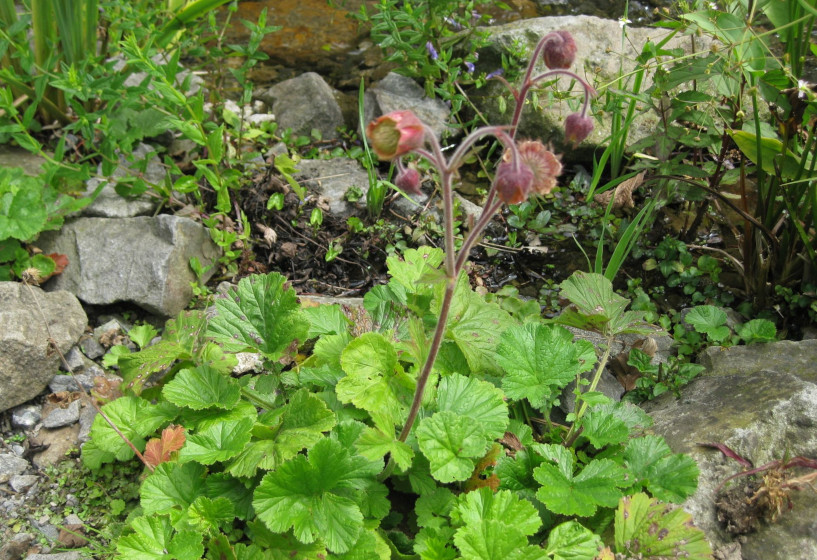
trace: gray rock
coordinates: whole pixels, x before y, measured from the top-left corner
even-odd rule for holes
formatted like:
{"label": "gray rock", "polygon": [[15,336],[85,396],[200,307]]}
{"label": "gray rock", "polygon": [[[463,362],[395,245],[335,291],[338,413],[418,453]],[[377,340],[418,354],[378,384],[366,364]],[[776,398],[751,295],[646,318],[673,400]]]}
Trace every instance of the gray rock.
{"label": "gray rock", "polygon": [[[61,364],[61,370],[73,372],[83,367],[83,355],[77,346],[73,346],[65,355],[66,364]],[[67,363],[67,369],[65,368]]]}
{"label": "gray rock", "polygon": [[87,442],[90,438],[90,432],[95,418],[98,412],[97,409],[86,404],[81,410],[79,420],[79,426],[80,428],[78,436],[78,441],[81,443]]}
{"label": "gray rock", "polygon": [[13,475],[9,481],[9,485],[15,492],[24,493],[34,486],[38,481],[38,477],[35,475]]}
{"label": "gray rock", "polygon": [[7,483],[13,476],[22,474],[31,465],[25,460],[12,454],[4,453],[0,453],[0,483]]}
{"label": "gray rock", "polygon": [[318,73],[308,72],[294,78],[280,82],[257,97],[272,107],[281,131],[290,127],[295,135],[309,135],[312,129],[319,130],[324,140],[338,138],[337,129],[344,125],[343,114],[332,89]]}
{"label": "gray rock", "polygon": [[[39,246],[46,252],[56,252],[66,254],[71,265],[46,285],[49,290],[68,290],[85,302],[91,304],[109,304],[121,301],[131,302],[157,315],[173,316],[186,307],[192,297],[190,283],[197,279],[189,266],[190,257],[197,257],[205,268],[217,259],[221,250],[212,242],[206,228],[190,219],[168,215],[116,219],[106,218],[81,218],[67,223],[60,232],[47,232],[41,236]],[[213,267],[203,278],[204,282],[216,271]]]}
{"label": "gray rock", "polygon": [[[707,351],[701,360],[710,369],[682,390],[680,400],[667,393],[644,406],[656,422],[652,430],[665,437],[673,451],[690,453],[697,461],[701,472],[698,489],[684,506],[715,547],[730,544],[731,540],[717,520],[714,505],[718,485],[729,476],[742,470],[740,465],[714,449],[697,446],[696,442],[717,442],[725,444],[757,465],[799,455],[817,458],[817,374],[805,365],[817,363],[817,345],[808,340],[798,343],[785,342]],[[775,524],[762,523],[757,531],[741,538],[743,560],[803,560],[817,558],[817,495],[810,491],[792,492],[793,510],[784,512]]]}
{"label": "gray rock", "polygon": [[[78,515],[74,514],[68,514],[63,521],[63,525],[84,525],[84,523]],[[77,497],[69,493],[66,497],[66,501],[72,500],[76,506],[77,501]]]}
{"label": "gray rock", "polygon": [[450,110],[443,101],[426,97],[423,88],[412,79],[392,72],[364,94],[364,122],[368,123],[379,116],[393,111],[404,110],[411,110],[440,137],[446,129],[450,116]]}
{"label": "gray rock", "polygon": [[[80,212],[83,216],[117,218],[131,217],[150,214],[154,212],[159,202],[158,198],[149,195],[150,189],[138,197],[134,198],[124,198],[115,191],[117,180],[136,176],[142,178],[146,183],[161,184],[164,180],[166,172],[161,164],[154,148],[141,142],[127,158],[124,154],[119,154],[119,165],[108,179],[92,178],[86,182],[86,196],[90,196],[104,182],[104,186],[94,201]],[[98,172],[101,176],[102,170],[101,165]]]}
{"label": "gray rock", "polygon": [[19,167],[23,169],[25,174],[36,177],[42,173],[43,167],[47,162],[42,156],[32,154],[24,149],[4,144],[0,146],[0,167]]}
{"label": "gray rock", "polygon": [[80,400],[74,400],[69,404],[67,408],[57,408],[53,410],[43,418],[43,427],[51,429],[71,425],[77,422],[80,416]]}
{"label": "gray rock", "polygon": [[12,412],[12,425],[17,428],[30,429],[34,427],[41,418],[42,407],[38,405],[30,404],[18,407]]}
{"label": "gray rock", "polygon": [[[485,28],[490,34],[491,45],[480,52],[480,67],[488,72],[501,68],[501,53],[510,50],[517,51],[520,44],[530,53],[539,39],[551,31],[566,30],[573,34],[577,47],[575,71],[592,85],[611,82],[618,74],[620,63],[625,74],[634,68],[634,60],[649,39],[656,43],[670,33],[669,29],[628,27],[626,40],[622,48],[622,33],[618,22],[589,16],[564,16],[527,19],[503,25]],[[567,116],[575,111],[575,104],[571,107],[567,100],[552,101],[550,95],[544,93],[539,96],[539,111],[530,104],[524,109],[519,129],[520,137],[537,138],[553,143],[558,151],[564,154],[567,160],[578,159],[572,154],[576,151],[564,144],[563,123]],[[513,107],[509,101],[506,113],[499,113],[499,97],[509,98],[508,90],[497,81],[491,81],[484,87],[471,93],[469,98],[491,124],[507,124],[511,118]],[[630,130],[629,143],[635,142],[653,133],[659,122],[659,117],[654,111],[637,116]],[[593,132],[579,147],[583,152],[595,148],[611,134],[612,113],[603,113]],[[665,48],[683,48],[689,53],[692,39],[679,36],[669,42]],[[703,38],[695,37],[697,51],[707,51],[710,43]],[[569,80],[560,79],[563,90],[569,85]],[[544,63],[540,61],[537,71],[545,71]],[[651,85],[645,82],[642,91]]]}
{"label": "gray rock", "polygon": [[65,353],[75,344],[84,331],[87,324],[87,317],[75,296],[66,291],[45,292],[39,288],[32,287],[33,293],[23,284],[12,282],[0,282],[0,333],[0,390],[0,412],[28,401],[38,395],[57,372],[60,364],[58,355],[49,348],[49,332],[40,313],[40,308],[48,322],[50,332],[61,352]]}
{"label": "gray rock", "polygon": [[105,350],[96,338],[90,337],[80,341],[79,346],[85,356],[93,360],[105,355]]}
{"label": "gray rock", "polygon": [[109,338],[119,335],[125,335],[131,327],[123,321],[117,318],[111,318],[99,326],[94,329],[93,334],[94,339],[99,342],[102,336],[106,336]]}
{"label": "gray rock", "polygon": [[16,443],[12,443],[11,448],[12,452],[16,455],[20,457],[23,457],[26,451],[24,447]]}
{"label": "gray rock", "polygon": [[19,560],[29,547],[34,540],[34,535],[30,533],[19,533],[15,535],[7,542],[0,547],[0,559],[5,560]]}
{"label": "gray rock", "polygon": [[[344,198],[348,190],[352,187],[357,187],[365,194],[368,190],[368,175],[361,165],[357,161],[346,158],[336,158],[329,160],[300,160],[297,165],[299,172],[296,176],[299,183],[316,193],[319,198],[323,198],[332,214],[341,219],[346,219],[353,211],[355,206]],[[365,195],[357,204],[362,206],[365,202]]]}
{"label": "gray rock", "polygon": [[52,393],[57,393],[63,391],[70,391],[68,392],[80,391],[78,381],[86,391],[92,389],[94,385],[94,380],[92,375],[85,373],[78,373],[74,375],[56,375],[49,383],[49,388]]}

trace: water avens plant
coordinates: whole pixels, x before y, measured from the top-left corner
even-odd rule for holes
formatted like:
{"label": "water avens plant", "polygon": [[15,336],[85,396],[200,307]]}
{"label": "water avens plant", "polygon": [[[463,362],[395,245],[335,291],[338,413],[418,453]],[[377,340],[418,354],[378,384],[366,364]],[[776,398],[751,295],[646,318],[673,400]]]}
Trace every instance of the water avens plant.
{"label": "water avens plant", "polygon": [[[419,376],[409,414],[398,439],[404,443],[410,433],[423,399],[426,386],[443,339],[458,277],[467,263],[470,251],[487,225],[503,204],[519,204],[533,194],[548,194],[553,188],[562,168],[558,157],[539,140],[517,140],[516,134],[525,100],[531,88],[541,81],[562,76],[573,79],[584,89],[584,101],[581,112],[569,115],[565,122],[565,137],[574,143],[583,141],[593,130],[593,123],[587,112],[593,89],[586,81],[569,69],[575,59],[576,44],[569,32],[560,30],[546,34],[538,43],[529,62],[521,86],[517,89],[500,77],[512,93],[515,106],[510,126],[487,126],[476,129],[464,139],[449,158],[445,157],[434,132],[410,111],[397,111],[381,116],[367,126],[366,133],[376,154],[383,160],[397,160],[397,184],[409,192],[419,189],[419,174],[402,163],[403,156],[414,154],[428,160],[438,171],[442,191],[445,259],[444,268],[446,285],[437,324],[425,362]],[[493,137],[503,145],[504,151],[486,198],[483,211],[457,251],[454,236],[454,183],[458,170],[475,144],[487,137]],[[547,71],[535,75],[537,61],[544,60]],[[383,475],[387,477],[394,465],[391,460]]]}

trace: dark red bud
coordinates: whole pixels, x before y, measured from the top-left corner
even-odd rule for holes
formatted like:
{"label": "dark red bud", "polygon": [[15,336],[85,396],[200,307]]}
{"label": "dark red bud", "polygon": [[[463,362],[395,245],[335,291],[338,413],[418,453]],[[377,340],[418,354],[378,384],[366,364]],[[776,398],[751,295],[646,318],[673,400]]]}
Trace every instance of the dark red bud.
{"label": "dark red bud", "polygon": [[534,174],[530,167],[523,163],[518,164],[518,169],[514,169],[513,163],[504,158],[503,161],[498,165],[495,180],[497,191],[497,195],[501,200],[507,204],[518,204],[526,200],[531,193],[534,180]]}
{"label": "dark red bud", "polygon": [[415,168],[408,167],[399,171],[395,179],[394,184],[403,191],[410,194],[418,195],[422,192],[420,188],[421,182],[421,178],[419,173]]}
{"label": "dark red bud", "polygon": [[543,58],[546,66],[550,69],[563,69],[570,68],[574,61],[577,49],[575,42],[572,36],[568,31],[560,30],[549,34],[547,39],[543,48]]}

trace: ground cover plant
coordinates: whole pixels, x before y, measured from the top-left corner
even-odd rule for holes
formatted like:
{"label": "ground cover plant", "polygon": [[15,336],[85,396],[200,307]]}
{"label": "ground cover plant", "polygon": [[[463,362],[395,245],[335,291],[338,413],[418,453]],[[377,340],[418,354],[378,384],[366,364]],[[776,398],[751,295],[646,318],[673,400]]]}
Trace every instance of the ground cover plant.
{"label": "ground cover plant", "polygon": [[[599,357],[591,342],[575,341],[567,329],[536,314],[508,312],[471,289],[465,272],[469,251],[494,212],[503,204],[521,202],[533,192],[551,188],[561,168],[557,157],[538,142],[515,140],[518,112],[510,127],[485,127],[468,135],[448,159],[443,156],[435,136],[411,112],[399,111],[374,120],[366,129],[373,150],[382,158],[397,159],[396,185],[408,190],[417,187],[418,173],[399,160],[412,151],[436,165],[443,185],[445,249],[422,247],[388,259],[390,281],[369,291],[353,323],[338,305],[302,308],[281,274],[252,275],[215,300],[215,314],[189,310],[167,323],[161,342],[117,358],[126,395],[103,406],[81,455],[89,469],[139,456],[146,469],[139,502],[115,548],[120,558],[198,558],[205,554],[227,558],[569,558],[577,560],[639,554],[643,557],[708,558],[709,546],[686,514],[659,501],[678,503],[695,491],[698,470],[692,458],[673,453],[661,437],[642,434],[651,420],[633,404],[613,402],[595,389],[616,335],[645,329],[641,313],[626,310],[629,301],[613,292],[611,282],[599,274],[577,273],[562,284],[562,294],[573,303],[557,323],[598,331],[607,339]],[[457,248],[453,236],[453,179],[470,145],[490,135],[505,146],[484,214]],[[544,58],[549,70],[535,76],[532,62],[514,98],[520,105],[536,82],[559,73],[575,79],[590,97],[593,90],[569,70],[576,49],[570,34],[558,31],[542,38],[534,56]],[[263,371],[232,376],[236,352],[253,351],[264,357]],[[562,425],[550,418],[564,388],[576,380],[575,407]],[[566,133],[578,142],[593,126],[582,112],[567,118]]]}

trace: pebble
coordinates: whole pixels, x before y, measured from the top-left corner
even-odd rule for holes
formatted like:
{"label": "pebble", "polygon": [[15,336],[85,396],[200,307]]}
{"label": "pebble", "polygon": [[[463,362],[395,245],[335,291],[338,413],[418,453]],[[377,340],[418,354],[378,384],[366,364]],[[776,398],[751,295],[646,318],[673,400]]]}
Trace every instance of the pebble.
{"label": "pebble", "polygon": [[18,444],[12,444],[11,447],[12,452],[19,457],[23,456],[25,452],[25,448],[22,446]]}
{"label": "pebble", "polygon": [[51,523],[48,516],[44,515],[40,519],[36,521],[30,518],[29,519],[37,530],[38,530],[52,543],[58,539],[59,535],[59,529],[55,525]]}
{"label": "pebble", "polygon": [[94,386],[94,376],[88,373],[80,373],[73,375],[56,375],[49,383],[49,388],[52,393],[57,393],[63,391],[75,392],[80,390],[77,382],[81,383],[86,390],[91,390]]}
{"label": "pebble", "polygon": [[35,554],[27,556],[25,560],[81,560],[82,558],[80,552],[76,551],[72,551],[68,552],[65,552],[49,554]]}
{"label": "pebble", "polygon": [[85,405],[80,414],[79,421],[80,429],[78,439],[79,443],[84,443],[90,440],[90,432],[95,418],[97,414],[97,410],[92,406]]}
{"label": "pebble", "polygon": [[79,345],[85,355],[86,356],[91,359],[96,359],[100,357],[105,354],[105,350],[103,346],[97,340],[93,338],[87,338],[82,340]]}
{"label": "pebble", "polygon": [[9,485],[15,492],[24,493],[34,486],[38,481],[38,477],[35,475],[13,475],[9,481]]}
{"label": "pebble", "polygon": [[12,414],[12,425],[17,428],[30,429],[34,427],[41,418],[41,406],[30,404],[15,408]]}
{"label": "pebble", "polygon": [[5,483],[9,481],[12,476],[22,474],[29,466],[29,462],[12,454],[2,453],[0,456],[0,483]]}
{"label": "pebble", "polygon": [[77,422],[80,417],[80,400],[73,400],[67,408],[56,408],[43,419],[43,426],[46,428],[56,428],[71,425]]}
{"label": "pebble", "polygon": [[[66,505],[72,507],[76,507],[79,505],[79,501],[76,495],[70,493],[66,495]],[[65,524],[81,524],[82,522],[75,514],[71,514],[65,519]],[[76,520],[69,520],[69,518],[76,518]]]}
{"label": "pebble", "polygon": [[[65,355],[65,363],[61,364],[60,369],[66,371],[75,372],[83,367],[84,364],[83,355],[79,348],[73,346]],[[66,369],[66,363],[68,367]]]}

